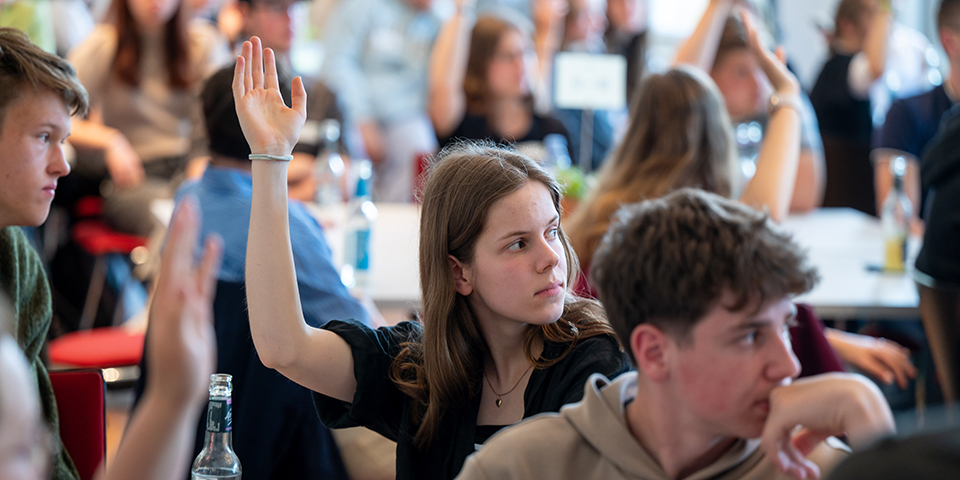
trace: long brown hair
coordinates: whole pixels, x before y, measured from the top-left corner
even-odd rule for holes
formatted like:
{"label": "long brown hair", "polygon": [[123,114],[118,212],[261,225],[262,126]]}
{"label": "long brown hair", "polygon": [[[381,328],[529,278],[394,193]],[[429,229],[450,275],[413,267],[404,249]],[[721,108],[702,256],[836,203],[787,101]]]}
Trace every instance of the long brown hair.
{"label": "long brown hair", "polygon": [[594,251],[605,233],[614,213],[621,205],[660,197],[673,190],[685,187],[700,188],[727,197],[733,195],[735,179],[735,147],[729,118],[720,93],[709,77],[699,71],[685,67],[679,67],[662,74],[651,74],[643,80],[634,98],[628,128],[624,139],[601,169],[597,184],[585,202],[575,212],[567,225],[572,245],[585,264],[590,264]]}
{"label": "long brown hair", "polygon": [[[142,40],[135,20],[132,15],[128,4],[129,0],[114,0],[112,7],[113,18],[116,26],[118,43],[112,66],[113,72],[126,84],[135,87],[140,86],[141,76],[140,68],[142,53]],[[190,66],[189,40],[187,26],[189,15],[183,3],[186,0],[181,0],[176,12],[164,27],[164,61],[165,69],[168,74],[168,84],[175,89],[187,89],[197,77],[197,72],[192,72]]]}
{"label": "long brown hair", "polygon": [[[470,47],[467,67],[464,79],[464,89],[467,105],[467,111],[473,115],[485,116],[489,113],[487,107],[490,100],[489,86],[487,80],[489,65],[493,60],[501,40],[508,32],[518,32],[524,35],[528,34],[520,24],[502,16],[485,15],[478,18],[472,30]],[[528,95],[526,100],[532,109],[532,96]]]}
{"label": "long brown hair", "polygon": [[[408,343],[392,365],[391,378],[411,400],[411,408],[420,422],[414,441],[421,449],[429,445],[438,428],[444,408],[467,401],[478,393],[486,344],[478,322],[465,297],[457,293],[448,257],[452,255],[466,265],[474,261],[476,241],[484,229],[489,211],[498,200],[518,190],[530,181],[540,182],[549,189],[555,208],[560,212],[561,193],[558,184],[534,161],[513,151],[487,144],[468,142],[445,147],[433,164],[422,196],[419,251],[420,279],[423,302],[421,314],[422,337]],[[601,334],[613,335],[598,302],[575,297],[567,291],[563,312],[559,321],[543,326],[529,325],[524,344],[525,356],[538,368],[547,368],[563,358],[578,340]],[[535,346],[542,341],[571,344],[563,356],[547,360],[535,355]],[[559,233],[568,267],[567,287],[571,285],[579,269],[576,258],[561,229]]]}

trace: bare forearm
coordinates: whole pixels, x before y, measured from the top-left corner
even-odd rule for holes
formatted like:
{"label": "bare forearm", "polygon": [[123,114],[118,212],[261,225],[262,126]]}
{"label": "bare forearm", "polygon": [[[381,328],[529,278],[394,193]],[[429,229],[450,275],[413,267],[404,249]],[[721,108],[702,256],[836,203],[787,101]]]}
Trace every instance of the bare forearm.
{"label": "bare forearm", "polygon": [[821,206],[823,200],[825,185],[825,166],[822,152],[801,148],[795,184],[790,207],[790,212],[806,212]]}
{"label": "bare forearm", "polygon": [[118,135],[122,136],[122,133],[115,129],[107,126],[101,123],[90,120],[80,119],[75,117],[71,119],[71,134],[69,138],[70,143],[77,147],[89,149],[101,150],[105,150],[110,147]]}
{"label": "bare forearm", "polygon": [[254,161],[252,166],[254,185],[251,212],[246,267],[247,296],[251,330],[254,342],[262,361],[269,367],[278,368],[290,363],[298,350],[297,346],[304,335],[305,324],[302,315],[289,233],[286,176],[287,164],[282,162],[264,161]]}
{"label": "bare forearm", "polygon": [[710,1],[705,12],[692,35],[683,42],[678,49],[675,60],[675,64],[688,64],[699,68],[709,73],[713,67],[720,39],[726,22],[733,8],[733,2],[728,0]]}
{"label": "bare forearm", "polygon": [[780,221],[787,215],[793,194],[800,154],[800,115],[795,109],[783,107],[771,115],[765,140],[758,156],[756,173],[741,196],[741,201],[756,208],[767,207],[774,221]]}
{"label": "bare forearm", "polygon": [[463,88],[468,59],[471,30],[474,22],[473,8],[465,6],[458,9],[456,14],[443,26],[437,38],[431,55],[429,75],[430,94],[428,107],[430,116],[439,135],[443,136],[452,131],[461,120],[466,108],[465,94]]}
{"label": "bare forearm", "polygon": [[189,468],[196,423],[202,404],[186,405],[160,398],[157,393],[148,391],[130,420],[114,460],[108,469],[97,478],[101,480],[122,480],[134,478],[149,480],[181,480]]}
{"label": "bare forearm", "polygon": [[860,375],[853,375],[857,382],[851,382],[850,394],[846,396],[850,406],[846,423],[847,427],[845,431],[849,444],[855,449],[864,447],[879,438],[896,433],[896,428],[891,409],[877,386],[871,381]]}
{"label": "bare forearm", "polygon": [[884,73],[887,56],[887,52],[891,22],[891,15],[889,3],[888,1],[886,9],[878,12],[872,21],[867,33],[864,45],[863,51],[867,59],[872,80],[880,78]]}

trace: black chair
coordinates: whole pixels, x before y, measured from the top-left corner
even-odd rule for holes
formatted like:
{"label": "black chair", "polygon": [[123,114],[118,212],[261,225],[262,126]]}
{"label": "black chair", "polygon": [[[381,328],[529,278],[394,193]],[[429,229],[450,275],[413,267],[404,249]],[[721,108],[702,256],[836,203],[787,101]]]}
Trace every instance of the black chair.
{"label": "black chair", "polygon": [[[232,411],[233,447],[241,462],[244,478],[253,480],[268,479],[314,478],[350,480],[331,432],[319,422],[310,391],[262,364],[253,344],[246,307],[245,288],[242,283],[219,281],[213,308],[218,351],[217,372],[231,374],[233,378]],[[205,418],[199,418],[194,454],[200,453],[205,437]],[[147,374],[145,352],[140,380],[137,386],[136,399],[140,398]]]}

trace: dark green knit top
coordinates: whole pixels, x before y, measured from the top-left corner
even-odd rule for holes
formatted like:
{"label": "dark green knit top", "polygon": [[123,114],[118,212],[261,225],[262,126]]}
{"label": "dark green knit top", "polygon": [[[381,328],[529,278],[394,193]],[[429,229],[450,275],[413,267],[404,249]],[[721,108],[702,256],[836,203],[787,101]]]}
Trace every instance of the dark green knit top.
{"label": "dark green knit top", "polygon": [[56,480],[75,480],[80,478],[71,459],[62,446],[59,436],[58,416],[55,399],[50,381],[41,357],[41,353],[52,319],[51,295],[41,260],[20,228],[15,226],[0,229],[0,288],[9,297],[13,310],[13,330],[17,342],[27,358],[32,377],[36,378],[43,414],[55,437],[55,448],[57,455],[52,478]]}

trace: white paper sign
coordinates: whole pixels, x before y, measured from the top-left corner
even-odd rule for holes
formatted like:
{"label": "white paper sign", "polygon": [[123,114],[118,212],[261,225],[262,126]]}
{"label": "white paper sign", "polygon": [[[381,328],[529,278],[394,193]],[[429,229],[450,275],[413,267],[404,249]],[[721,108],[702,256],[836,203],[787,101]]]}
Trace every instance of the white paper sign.
{"label": "white paper sign", "polygon": [[626,98],[626,59],[618,55],[611,55],[565,52],[556,54],[554,66],[555,72],[554,83],[555,91],[554,100],[557,107],[566,109],[617,110],[625,108]]}

